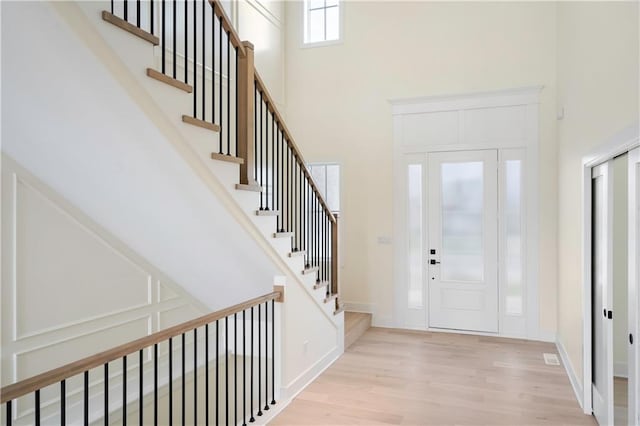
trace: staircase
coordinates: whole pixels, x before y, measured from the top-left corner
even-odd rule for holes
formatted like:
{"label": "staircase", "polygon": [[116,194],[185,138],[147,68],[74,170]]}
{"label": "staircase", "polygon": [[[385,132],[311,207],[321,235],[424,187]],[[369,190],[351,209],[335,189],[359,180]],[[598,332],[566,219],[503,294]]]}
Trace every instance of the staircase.
{"label": "staircase", "polygon": [[182,135],[198,160],[226,191],[235,210],[239,209],[257,233],[297,279],[301,281],[330,317],[342,312],[339,296],[338,273],[338,219],[330,210],[312,178],[305,161],[265,84],[254,65],[254,46],[249,42],[240,40],[219,0],[176,3],[168,1],[136,2],[111,2],[110,10],[100,10],[90,2],[81,6],[87,15],[99,13],[105,24],[96,30],[109,35],[116,31],[137,37],[105,38],[114,41],[111,46],[130,69],[140,71],[136,77]]}

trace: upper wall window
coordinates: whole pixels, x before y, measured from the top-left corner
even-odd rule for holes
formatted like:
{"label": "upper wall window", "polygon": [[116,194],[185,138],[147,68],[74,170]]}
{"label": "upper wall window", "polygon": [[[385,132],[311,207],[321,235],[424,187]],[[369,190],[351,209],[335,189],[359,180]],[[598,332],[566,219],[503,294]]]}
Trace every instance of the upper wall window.
{"label": "upper wall window", "polygon": [[315,44],[340,40],[341,35],[340,26],[341,6],[339,0],[304,0],[304,44]]}

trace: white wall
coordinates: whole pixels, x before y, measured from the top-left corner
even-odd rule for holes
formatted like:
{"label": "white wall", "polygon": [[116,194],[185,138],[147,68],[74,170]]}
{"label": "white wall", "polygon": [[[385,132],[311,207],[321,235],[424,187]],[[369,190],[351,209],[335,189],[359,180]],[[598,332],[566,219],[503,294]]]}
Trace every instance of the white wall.
{"label": "white wall", "polygon": [[558,337],[567,351],[573,369],[581,380],[583,368],[583,327],[582,316],[583,298],[581,250],[581,178],[581,168],[582,158],[611,137],[638,119],[638,4],[633,2],[560,2],[558,6],[558,108],[564,108],[564,119],[558,122],[559,202],[558,243],[559,248],[558,303]]}
{"label": "white wall", "polygon": [[302,30],[301,2],[287,2],[286,69],[286,94],[288,124],[308,161],[339,161],[342,165],[342,200],[341,229],[343,266],[341,284],[344,300],[375,312],[374,323],[390,324],[393,306],[392,246],[378,243],[378,236],[392,236],[392,120],[389,99],[495,90],[543,84],[540,109],[540,238],[540,329],[552,336],[556,329],[556,213],[557,209],[555,121],[556,77],[556,6],[550,3],[378,2],[344,2],[344,39],[342,43],[320,48],[301,48]]}

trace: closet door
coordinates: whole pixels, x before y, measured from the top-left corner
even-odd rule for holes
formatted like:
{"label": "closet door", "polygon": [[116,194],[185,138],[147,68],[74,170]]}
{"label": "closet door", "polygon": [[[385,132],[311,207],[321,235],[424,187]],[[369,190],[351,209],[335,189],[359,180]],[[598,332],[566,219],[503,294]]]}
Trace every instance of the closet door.
{"label": "closet door", "polygon": [[613,424],[614,417],[613,388],[613,325],[612,316],[613,290],[612,261],[613,229],[612,225],[613,199],[612,182],[609,162],[593,168],[592,173],[592,340],[592,380],[593,412],[600,426]]}
{"label": "closet door", "polygon": [[640,335],[640,213],[640,147],[629,152],[628,159],[628,217],[629,239],[628,256],[629,301],[628,310],[629,332],[628,375],[629,380],[628,385],[629,424],[640,424],[640,352],[638,339]]}

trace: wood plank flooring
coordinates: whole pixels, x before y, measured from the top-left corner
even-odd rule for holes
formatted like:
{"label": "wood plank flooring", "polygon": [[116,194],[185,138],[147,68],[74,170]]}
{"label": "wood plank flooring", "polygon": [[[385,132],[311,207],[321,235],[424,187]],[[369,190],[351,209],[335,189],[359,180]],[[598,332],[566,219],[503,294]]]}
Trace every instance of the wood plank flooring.
{"label": "wood plank flooring", "polygon": [[594,417],[584,415],[577,402],[563,367],[545,365],[542,353],[556,352],[554,344],[499,338],[443,333],[416,332],[375,328],[371,328],[346,351],[344,355],[310,385],[277,417],[269,424],[276,425],[372,425],[386,424],[419,425],[480,425],[522,425],[545,424],[596,425]]}

